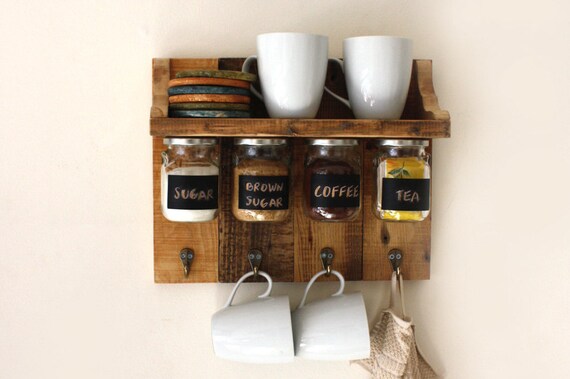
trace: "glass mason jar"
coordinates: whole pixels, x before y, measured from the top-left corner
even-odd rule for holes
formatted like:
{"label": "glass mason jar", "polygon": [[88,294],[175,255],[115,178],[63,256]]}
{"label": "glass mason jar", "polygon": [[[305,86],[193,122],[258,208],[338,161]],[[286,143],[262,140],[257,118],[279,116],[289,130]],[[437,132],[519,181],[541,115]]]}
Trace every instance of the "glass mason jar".
{"label": "glass mason jar", "polygon": [[428,217],[430,208],[430,183],[431,171],[429,162],[430,158],[425,149],[429,144],[429,140],[377,140],[379,151],[374,161],[376,188],[375,200],[373,202],[375,215],[382,220],[393,221],[421,221]]}
{"label": "glass mason jar", "polygon": [[305,206],[308,216],[312,219],[320,221],[349,221],[354,219],[358,216],[361,205],[361,153],[357,139],[313,139],[308,141],[308,148],[305,160],[305,171],[304,190]]}
{"label": "glass mason jar", "polygon": [[287,220],[290,214],[290,168],[291,154],[289,145],[286,139],[263,139],[239,138],[234,140],[233,167],[232,212],[235,218],[241,221],[252,222],[277,222]]}
{"label": "glass mason jar", "polygon": [[171,221],[180,222],[203,222],[215,219],[218,213],[219,171],[219,152],[217,140],[212,138],[164,138],[163,143],[167,146],[167,150],[162,153],[163,164],[161,170],[161,206],[164,217]]}

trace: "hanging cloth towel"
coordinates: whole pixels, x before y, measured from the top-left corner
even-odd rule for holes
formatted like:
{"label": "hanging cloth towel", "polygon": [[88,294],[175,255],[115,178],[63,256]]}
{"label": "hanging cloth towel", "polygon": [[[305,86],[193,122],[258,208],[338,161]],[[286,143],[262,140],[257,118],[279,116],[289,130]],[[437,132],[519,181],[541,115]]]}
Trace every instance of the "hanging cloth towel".
{"label": "hanging cloth towel", "polygon": [[434,379],[438,376],[425,360],[419,351],[415,340],[414,329],[411,318],[405,316],[403,285],[402,276],[393,271],[391,282],[391,290],[390,307],[383,312],[380,320],[371,331],[371,354],[369,358],[356,361],[370,372],[375,379]]}

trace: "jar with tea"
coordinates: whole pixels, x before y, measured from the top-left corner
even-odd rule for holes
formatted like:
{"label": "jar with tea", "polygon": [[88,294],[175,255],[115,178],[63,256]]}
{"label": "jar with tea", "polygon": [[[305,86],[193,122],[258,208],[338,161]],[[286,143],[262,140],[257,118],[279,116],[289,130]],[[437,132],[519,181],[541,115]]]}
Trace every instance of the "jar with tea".
{"label": "jar with tea", "polygon": [[304,189],[305,207],[310,218],[319,221],[349,221],[354,219],[358,216],[361,205],[361,155],[358,141],[354,139],[314,139],[308,141],[308,147],[305,162],[305,172]]}
{"label": "jar with tea", "polygon": [[247,222],[278,222],[287,220],[290,214],[290,166],[291,154],[289,145],[286,139],[262,139],[240,138],[234,140],[233,167],[232,212],[236,219]]}
{"label": "jar with tea", "polygon": [[163,143],[167,146],[167,150],[162,153],[161,182],[161,207],[164,217],[170,221],[181,222],[204,222],[214,220],[218,212],[219,172],[219,152],[217,140],[212,138],[164,138]]}
{"label": "jar with tea", "polygon": [[431,171],[429,161],[430,157],[426,150],[429,145],[429,140],[377,140],[378,150],[374,164],[377,189],[374,202],[374,214],[382,220],[393,221],[421,221],[428,217],[430,209],[430,185]]}

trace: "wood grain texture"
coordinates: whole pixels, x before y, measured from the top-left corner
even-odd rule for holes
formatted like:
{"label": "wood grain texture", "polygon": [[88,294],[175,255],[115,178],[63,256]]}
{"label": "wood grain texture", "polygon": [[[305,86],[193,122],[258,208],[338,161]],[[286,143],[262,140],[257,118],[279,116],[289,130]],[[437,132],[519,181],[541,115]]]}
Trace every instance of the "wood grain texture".
{"label": "wood grain texture", "polygon": [[219,230],[220,234],[219,251],[219,282],[235,282],[244,274],[251,270],[247,257],[249,250],[254,248],[262,251],[263,255],[261,270],[268,272],[274,281],[285,282],[293,281],[293,229],[294,217],[292,211],[287,221],[275,223],[245,222],[238,221],[232,214],[232,156],[233,140],[225,137],[222,141],[221,168],[221,211],[219,219],[220,223]]}
{"label": "wood grain texture", "polygon": [[[235,120],[219,119],[191,119],[152,118],[151,123],[151,134],[155,136],[182,135],[239,137],[255,136],[262,137],[311,137],[316,138],[325,136],[332,138],[449,138],[449,124],[444,121],[436,120],[431,121],[419,120],[396,120],[392,121],[380,120],[313,119],[260,119],[256,118]],[[252,112],[257,112],[252,105]]]}
{"label": "wood grain texture", "polygon": [[[156,283],[207,282],[216,282],[218,270],[218,220],[206,223],[177,223],[166,220],[162,214],[160,206],[160,179],[161,153],[165,148],[162,142],[162,138],[153,138],[153,207],[154,229],[154,278]],[[168,112],[168,82],[179,70],[199,68],[204,69],[217,68],[217,59],[197,60],[153,59],[153,105],[151,111],[151,117],[162,117],[166,119]],[[185,247],[192,248],[195,253],[189,276],[185,277],[179,255],[180,250]]]}
{"label": "wood grain texture", "polygon": [[[151,117],[151,134],[158,136],[176,135],[231,136],[236,137],[245,136],[314,137],[327,136],[340,138],[349,137],[372,138],[450,138],[450,122],[449,113],[440,109],[434,91],[432,77],[432,62],[428,60],[414,60],[411,82],[406,104],[401,120],[377,120],[355,119],[351,111],[331,96],[324,92],[317,119],[269,119],[263,103],[252,95],[251,102],[252,119],[230,120],[171,119]],[[221,58],[218,60],[190,59],[172,59],[170,65],[170,76],[174,75],[173,70],[190,69],[193,63],[202,64],[216,62],[221,70],[240,70],[244,58]],[[337,64],[330,62],[328,68],[326,82],[327,87],[341,95],[346,96],[346,88],[342,71]],[[252,72],[256,74],[256,65],[252,64]],[[259,89],[259,82],[253,85]]]}
{"label": "wood grain texture", "polygon": [[414,62],[414,70],[417,74],[418,82],[418,90],[422,101],[422,105],[420,108],[422,111],[422,119],[442,120],[450,122],[450,117],[449,112],[440,109],[437,96],[436,96],[433,83],[432,70],[432,60],[418,60]]}
{"label": "wood grain texture", "polygon": [[[324,223],[309,220],[303,208],[303,178],[305,147],[303,138],[295,138],[293,156],[293,211],[288,222],[279,224],[238,222],[231,213],[231,138],[222,138],[222,174],[221,213],[219,219],[210,223],[195,224],[169,223],[162,215],[160,209],[160,153],[163,149],[161,136],[216,136],[229,137],[256,136],[354,138],[450,138],[450,118],[448,112],[440,109],[433,85],[431,60],[414,60],[411,82],[402,120],[355,120],[352,111],[324,92],[317,119],[269,119],[263,103],[253,96],[251,100],[252,119],[182,119],[168,118],[168,82],[178,71],[200,69],[240,70],[244,58],[222,58],[218,59],[153,59],[153,104],[150,123],[154,146],[153,153],[155,241],[155,282],[206,282],[210,281],[233,282],[250,269],[246,254],[250,248],[259,248],[265,253],[261,269],[271,274],[275,281],[308,281],[313,274],[321,270],[319,251],[325,247],[332,247],[336,253],[333,268],[343,273],[348,280],[389,280],[391,269],[387,256],[390,249],[399,248],[405,253],[402,270],[405,279],[429,279],[431,217],[420,223],[383,222],[375,217],[372,211],[372,196],[375,189],[373,170],[374,147],[363,148],[363,201],[360,219],[347,223]],[[326,85],[336,93],[347,96],[343,73],[336,64],[330,62],[327,73]],[[178,255],[183,246],[192,248],[197,252],[190,276],[185,280]],[[251,72],[256,73],[255,63]]]}
{"label": "wood grain texture", "polygon": [[151,108],[151,118],[164,118],[168,117],[168,81],[170,77],[170,59],[162,59],[156,58],[153,59],[152,88],[152,92],[153,104]]}
{"label": "wood grain texture", "polygon": [[333,265],[333,269],[339,271],[348,280],[362,280],[362,212],[356,220],[348,222],[325,222],[313,221],[307,216],[303,205],[305,196],[303,187],[304,167],[304,161],[306,146],[303,140],[295,140],[294,147],[294,177],[295,227],[294,231],[295,241],[295,281],[307,282],[314,274],[323,269],[320,257],[321,249],[328,247],[333,249],[335,254]]}
{"label": "wood grain texture", "polygon": [[364,152],[364,169],[366,173],[364,185],[363,218],[363,280],[387,280],[391,278],[392,268],[388,259],[389,250],[396,249],[402,250],[404,256],[401,271],[406,279],[420,280],[430,278],[431,239],[431,214],[423,222],[386,222],[379,219],[373,213],[374,192],[376,188],[373,160],[377,153],[377,148],[372,143],[368,143]]}
{"label": "wood grain texture", "polygon": [[[165,148],[162,142],[162,138],[153,137],[153,184],[154,242],[154,270],[156,283],[203,282],[216,282],[218,273],[218,220],[202,223],[187,223],[171,222],[162,216],[160,194],[160,171],[162,162],[161,153]],[[179,255],[180,251],[184,248],[191,248],[195,253],[189,276],[185,277]]]}

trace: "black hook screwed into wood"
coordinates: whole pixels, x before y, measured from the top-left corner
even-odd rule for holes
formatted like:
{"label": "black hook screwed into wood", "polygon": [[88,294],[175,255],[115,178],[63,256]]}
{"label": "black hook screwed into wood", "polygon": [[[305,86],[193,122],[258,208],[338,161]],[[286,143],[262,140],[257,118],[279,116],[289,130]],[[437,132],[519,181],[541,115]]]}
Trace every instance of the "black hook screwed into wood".
{"label": "black hook screwed into wood", "polygon": [[189,275],[191,265],[194,258],[194,253],[192,249],[187,248],[183,248],[180,252],[180,258],[183,266],[185,278]]}
{"label": "black hook screwed into wood", "polygon": [[251,268],[254,273],[254,279],[257,279],[258,274],[260,266],[262,261],[263,255],[260,249],[251,249],[248,253],[248,260],[250,264]]}
{"label": "black hook screwed into wood", "polygon": [[334,250],[331,248],[326,247],[328,248],[323,248],[320,253],[320,256],[323,268],[326,272],[325,276],[330,276],[332,271],[332,262],[334,258]]}
{"label": "black hook screwed into wood", "polygon": [[390,261],[393,269],[399,277],[400,273],[400,268],[403,258],[403,254],[401,250],[397,249],[391,249],[388,254],[388,258]]}

